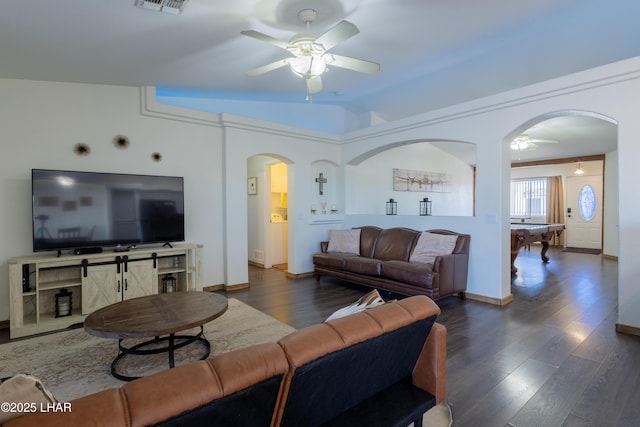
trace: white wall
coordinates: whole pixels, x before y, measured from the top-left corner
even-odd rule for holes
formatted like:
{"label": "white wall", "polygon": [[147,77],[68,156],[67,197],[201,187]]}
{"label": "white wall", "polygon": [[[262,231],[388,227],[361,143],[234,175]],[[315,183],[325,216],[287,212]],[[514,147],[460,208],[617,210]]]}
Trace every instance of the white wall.
{"label": "white wall", "polygon": [[268,162],[273,162],[275,159],[265,156],[255,156],[248,159],[247,170],[247,177],[257,177],[257,195],[247,195],[247,218],[248,240],[248,260],[261,264],[265,263],[265,236],[266,230],[265,226],[267,213],[265,196],[268,190],[266,179],[266,166]]}
{"label": "white wall", "polygon": [[619,175],[618,160],[618,151],[616,150],[607,154],[605,158],[604,175],[604,199],[603,244],[603,254],[614,257],[619,256],[619,231],[618,227],[619,209],[619,184],[618,179]]}
{"label": "white wall", "polygon": [[[0,247],[0,320],[9,319],[8,296],[8,258],[31,254],[31,168],[40,168],[178,176],[184,176],[186,241],[204,244],[204,285],[223,283],[222,242],[222,164],[221,153],[222,141],[220,128],[143,116],[140,113],[141,88],[137,88],[0,79],[0,120],[2,155],[0,159],[0,239],[3,243]],[[113,137],[120,134],[128,136],[131,142],[127,150],[116,148],[112,142]],[[92,150],[89,156],[78,156],[72,151],[77,142],[87,143]],[[153,152],[162,153],[162,162],[153,162],[151,156]]]}

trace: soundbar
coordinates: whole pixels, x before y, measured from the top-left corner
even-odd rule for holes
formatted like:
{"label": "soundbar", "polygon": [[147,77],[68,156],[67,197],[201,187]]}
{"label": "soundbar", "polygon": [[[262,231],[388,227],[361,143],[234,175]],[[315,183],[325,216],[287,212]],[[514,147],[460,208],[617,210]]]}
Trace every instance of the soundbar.
{"label": "soundbar", "polygon": [[102,253],[103,249],[100,247],[85,247],[81,248],[77,248],[72,251],[76,255],[92,254],[97,253]]}

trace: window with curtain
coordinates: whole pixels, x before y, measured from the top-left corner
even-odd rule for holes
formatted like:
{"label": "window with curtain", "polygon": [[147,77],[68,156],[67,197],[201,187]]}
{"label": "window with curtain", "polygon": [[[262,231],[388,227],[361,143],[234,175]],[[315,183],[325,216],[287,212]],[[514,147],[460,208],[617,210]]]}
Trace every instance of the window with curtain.
{"label": "window with curtain", "polygon": [[537,178],[529,178],[515,179],[511,180],[510,217],[543,217],[547,215],[547,183],[548,181],[546,177],[539,177]]}

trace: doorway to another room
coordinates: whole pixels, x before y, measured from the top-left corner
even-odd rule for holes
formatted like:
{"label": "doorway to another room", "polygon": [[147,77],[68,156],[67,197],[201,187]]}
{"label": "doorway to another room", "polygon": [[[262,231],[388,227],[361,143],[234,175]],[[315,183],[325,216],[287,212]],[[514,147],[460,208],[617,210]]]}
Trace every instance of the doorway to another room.
{"label": "doorway to another room", "polygon": [[270,217],[268,226],[269,230],[269,253],[272,268],[288,271],[288,196],[287,165],[282,162],[274,163],[269,165],[270,189],[271,190],[269,204]]}
{"label": "doorway to another room", "polygon": [[276,268],[288,272],[288,248],[289,232],[288,227],[289,209],[288,178],[289,168],[285,158],[265,154],[252,156],[247,161],[247,169],[248,189],[247,202],[248,260],[249,264],[265,269]]}

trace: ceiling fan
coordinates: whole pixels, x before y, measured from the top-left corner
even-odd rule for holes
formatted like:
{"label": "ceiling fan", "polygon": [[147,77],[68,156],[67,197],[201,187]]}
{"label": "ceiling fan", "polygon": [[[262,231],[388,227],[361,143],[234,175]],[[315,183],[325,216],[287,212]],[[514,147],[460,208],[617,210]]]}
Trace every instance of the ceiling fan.
{"label": "ceiling fan", "polygon": [[522,151],[526,150],[535,149],[538,143],[557,143],[558,141],[554,140],[540,139],[536,139],[532,138],[527,134],[521,134],[513,139],[510,145],[512,150],[517,151]]}
{"label": "ceiling fan", "polygon": [[290,41],[286,42],[256,31],[250,30],[241,31],[241,34],[266,42],[289,52],[292,56],[277,61],[254,69],[247,72],[247,76],[256,76],[282,67],[287,66],[296,74],[306,79],[307,91],[308,95],[322,91],[322,84],[321,75],[327,71],[329,65],[360,72],[372,74],[379,71],[380,65],[376,63],[334,54],[327,52],[333,47],[359,33],[358,28],[353,24],[344,20],[334,26],[320,36],[315,35],[309,31],[310,25],[317,17],[317,12],[312,9],[305,9],[298,13],[299,19],[306,24],[306,31],[293,36]]}

